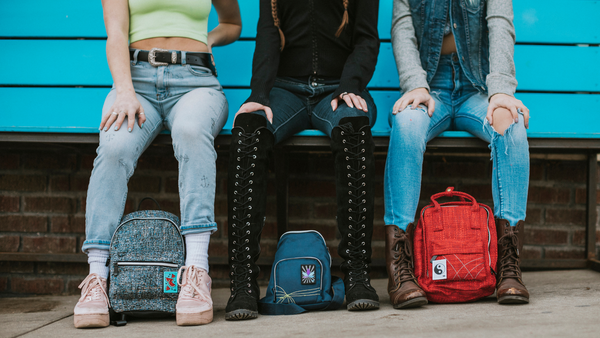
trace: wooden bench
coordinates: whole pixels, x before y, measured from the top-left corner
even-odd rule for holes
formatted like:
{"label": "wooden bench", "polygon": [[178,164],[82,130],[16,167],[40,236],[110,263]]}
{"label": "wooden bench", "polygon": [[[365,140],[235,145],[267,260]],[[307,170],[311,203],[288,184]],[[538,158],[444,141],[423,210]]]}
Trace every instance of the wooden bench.
{"label": "wooden bench", "polygon": [[[4,66],[0,76],[0,93],[3,103],[0,113],[0,141],[8,142],[98,143],[97,129],[101,107],[112,82],[105,55],[105,32],[100,1],[64,0],[60,5],[42,0],[25,0],[3,4],[0,14],[0,50],[4,51]],[[567,7],[564,0],[514,0],[516,38],[515,59],[519,83],[517,97],[525,102],[531,111],[532,118],[528,132],[531,151],[581,153],[588,157],[586,256],[590,262],[580,261],[562,267],[580,267],[586,264],[600,269],[595,253],[596,185],[597,155],[600,151],[600,23],[600,1],[571,1]],[[214,50],[220,80],[229,101],[230,113],[228,123],[214,144],[219,148],[227,148],[234,112],[248,96],[259,0],[242,0],[240,4],[243,22],[242,36],[238,42]],[[381,46],[378,64],[369,88],[378,108],[378,118],[373,130],[377,151],[386,151],[389,138],[388,112],[399,95],[397,74],[390,39],[392,0],[381,0],[379,27]],[[287,158],[292,152],[329,149],[329,139],[318,131],[309,130],[300,133],[276,147],[276,165],[278,204],[277,208],[279,233],[285,231],[287,224]],[[488,145],[465,132],[450,131],[443,134],[428,144],[428,149],[482,149]],[[155,142],[168,144],[171,140],[166,131]],[[209,20],[210,27],[217,25],[214,11]],[[562,25],[562,18],[571,18],[572,25]],[[27,62],[28,55],[37,55],[34,62]]]}

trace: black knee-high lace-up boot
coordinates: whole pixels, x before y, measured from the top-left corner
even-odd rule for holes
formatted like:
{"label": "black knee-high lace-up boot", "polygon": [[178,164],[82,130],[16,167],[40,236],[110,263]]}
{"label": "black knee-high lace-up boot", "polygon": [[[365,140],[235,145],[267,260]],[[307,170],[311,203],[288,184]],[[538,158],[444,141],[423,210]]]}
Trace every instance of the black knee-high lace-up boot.
{"label": "black knee-high lace-up boot", "polygon": [[369,275],[372,250],[371,245],[373,229],[374,205],[373,187],[374,169],[374,161],[373,156],[374,146],[368,117],[347,117],[340,120],[339,126],[333,129],[331,142],[335,163],[337,205],[337,222],[341,237],[338,253],[344,259],[341,268],[345,275],[344,281],[346,289],[346,301],[348,310],[366,310],[379,308],[379,298],[375,290],[371,285]]}
{"label": "black knee-high lace-up boot", "polygon": [[256,280],[259,273],[259,268],[256,263],[260,253],[260,238],[265,219],[267,176],[268,160],[274,144],[273,134],[266,128],[267,122],[263,116],[247,113],[237,116],[235,126],[232,130],[228,174],[228,246],[231,286],[231,296],[226,307],[226,320],[240,320],[257,318],[258,312],[259,287]]}

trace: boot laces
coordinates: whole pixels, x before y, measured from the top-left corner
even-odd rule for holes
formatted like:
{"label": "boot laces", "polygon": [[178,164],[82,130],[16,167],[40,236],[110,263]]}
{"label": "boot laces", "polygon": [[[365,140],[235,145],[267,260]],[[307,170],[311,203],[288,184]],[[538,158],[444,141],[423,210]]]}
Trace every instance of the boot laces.
{"label": "boot laces", "polygon": [[[212,301],[211,300],[210,296],[205,294],[198,286],[203,282],[203,278],[206,272],[204,270],[196,268],[195,266],[191,266],[187,267],[182,267],[179,269],[178,276],[182,276],[181,283],[177,281],[178,284],[181,288],[180,297],[189,298],[193,298],[203,300],[208,302]],[[182,275],[182,272],[185,268],[185,271]]]}
{"label": "boot laces", "polygon": [[368,284],[369,280],[367,259],[366,240],[365,226],[367,208],[366,193],[366,165],[364,131],[359,131],[355,132],[351,123],[340,125],[346,163],[347,175],[349,216],[347,222],[349,230],[348,237],[341,240],[347,240],[348,248],[346,252],[349,258],[346,263],[349,269],[348,273],[351,286],[356,283]]}
{"label": "boot laces", "polygon": [[249,133],[239,131],[238,134],[239,138],[237,148],[235,181],[234,185],[233,212],[234,210],[232,228],[234,229],[230,235],[233,239],[233,248],[231,251],[231,257],[232,263],[231,270],[232,298],[238,291],[252,292],[251,287],[251,276],[253,272],[251,268],[251,257],[249,253],[250,249],[249,244],[251,236],[251,225],[250,221],[252,213],[252,189],[254,174],[255,162],[257,155],[260,131]]}
{"label": "boot laces", "polygon": [[521,275],[521,271],[519,265],[519,259],[517,230],[515,229],[507,233],[498,240],[498,242],[501,248],[501,252],[503,252],[501,259],[499,272],[501,277],[510,278],[517,278]]}
{"label": "boot laces", "polygon": [[400,235],[396,234],[394,236],[394,241],[392,245],[394,252],[394,260],[392,264],[395,270],[394,275],[394,279],[397,284],[401,284],[410,281],[416,282],[413,272],[412,249],[408,237],[405,233]]}
{"label": "boot laces", "polygon": [[94,273],[87,276],[81,283],[77,288],[82,289],[82,294],[79,300],[81,302],[98,301],[100,300],[107,301],[108,297],[105,289],[104,289],[102,281],[100,276]]}

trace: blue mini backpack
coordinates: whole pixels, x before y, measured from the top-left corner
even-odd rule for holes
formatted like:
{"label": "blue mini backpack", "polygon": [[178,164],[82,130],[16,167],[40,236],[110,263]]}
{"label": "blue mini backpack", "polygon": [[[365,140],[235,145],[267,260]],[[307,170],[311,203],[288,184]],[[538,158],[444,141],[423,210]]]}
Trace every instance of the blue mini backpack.
{"label": "blue mini backpack", "polygon": [[308,231],[290,231],[282,235],[279,241],[272,268],[270,281],[265,297],[259,301],[259,312],[264,315],[282,315],[297,314],[309,311],[320,310],[334,310],[340,308],[344,300],[345,294],[343,280],[330,274],[331,262],[331,257],[325,241],[321,234],[316,231],[310,230]]}
{"label": "blue mini backpack", "polygon": [[185,242],[179,228],[180,224],[178,217],[168,212],[160,210],[142,210],[125,215],[112,236],[107,265],[110,271],[109,278],[108,295],[114,320],[110,322],[118,326],[126,324],[125,315],[137,317],[161,317],[175,314],[175,308],[179,293],[178,282],[178,271],[185,262]]}

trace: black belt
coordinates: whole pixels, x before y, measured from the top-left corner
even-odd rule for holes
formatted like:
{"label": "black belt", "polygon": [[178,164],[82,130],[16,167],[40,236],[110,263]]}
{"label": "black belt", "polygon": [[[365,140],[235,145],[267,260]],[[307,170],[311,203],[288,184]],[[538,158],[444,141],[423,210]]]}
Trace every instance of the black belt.
{"label": "black belt", "polygon": [[[150,51],[140,50],[137,56],[137,61],[142,61],[149,62],[151,65],[156,67],[161,66],[165,66],[171,64],[181,64],[181,51],[170,51],[162,49],[154,48]],[[213,75],[217,76],[217,72],[215,67],[213,64],[210,53],[194,52],[186,52],[186,64],[201,66],[210,69]],[[135,49],[130,49],[130,59],[134,60]]]}

